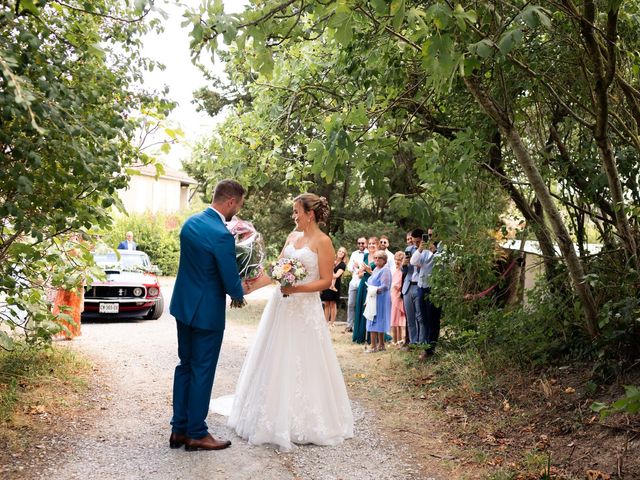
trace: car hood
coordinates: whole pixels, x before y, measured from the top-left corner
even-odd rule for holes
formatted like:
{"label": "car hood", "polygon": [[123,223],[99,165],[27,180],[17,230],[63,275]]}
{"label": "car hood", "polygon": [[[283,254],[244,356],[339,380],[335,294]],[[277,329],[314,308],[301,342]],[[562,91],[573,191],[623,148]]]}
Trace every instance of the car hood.
{"label": "car hood", "polygon": [[158,283],[156,275],[140,272],[130,272],[126,271],[118,272],[114,270],[109,270],[105,272],[107,276],[106,281],[93,282],[93,284],[117,284],[122,285],[153,284]]}

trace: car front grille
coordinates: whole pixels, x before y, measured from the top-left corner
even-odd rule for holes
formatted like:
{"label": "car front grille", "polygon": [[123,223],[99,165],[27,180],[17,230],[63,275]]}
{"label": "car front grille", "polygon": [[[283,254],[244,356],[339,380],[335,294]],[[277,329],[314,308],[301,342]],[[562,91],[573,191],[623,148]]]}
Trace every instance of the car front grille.
{"label": "car front grille", "polygon": [[134,297],[133,292],[134,288],[142,288],[143,292],[142,296],[134,298],[143,298],[146,294],[146,289],[142,287],[132,286],[89,286],[85,292],[85,298],[127,298]]}

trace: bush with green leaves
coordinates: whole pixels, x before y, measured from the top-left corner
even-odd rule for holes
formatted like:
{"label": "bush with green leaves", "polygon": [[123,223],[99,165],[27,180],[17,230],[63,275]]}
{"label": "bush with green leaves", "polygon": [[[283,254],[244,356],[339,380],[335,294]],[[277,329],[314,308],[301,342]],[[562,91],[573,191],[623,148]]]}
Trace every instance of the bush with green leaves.
{"label": "bush with green leaves", "polygon": [[[1,2],[0,7],[0,138],[0,338],[0,348],[12,348],[13,336],[22,334],[31,344],[47,343],[55,327],[45,289],[50,286],[71,285],[78,276],[65,254],[60,254],[60,248],[70,232],[88,231],[96,227],[107,228],[111,221],[111,206],[120,204],[116,192],[129,184],[127,168],[152,160],[142,153],[136,134],[143,121],[139,112],[156,111],[165,114],[170,107],[156,95],[138,88],[143,70],[155,64],[140,55],[142,34],[160,25],[158,18],[146,17],[153,5],[146,1],[126,2],[111,0],[81,1],[71,0],[65,3],[43,1]],[[85,260],[88,254],[83,254],[77,268]]]}

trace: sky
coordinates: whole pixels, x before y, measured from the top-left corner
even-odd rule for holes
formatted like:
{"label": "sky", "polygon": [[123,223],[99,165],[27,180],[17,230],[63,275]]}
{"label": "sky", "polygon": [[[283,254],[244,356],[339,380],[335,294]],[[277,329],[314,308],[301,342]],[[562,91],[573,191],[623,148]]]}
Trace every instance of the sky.
{"label": "sky", "polygon": [[[195,105],[191,103],[193,91],[208,84],[199,69],[192,64],[189,48],[189,28],[181,28],[185,8],[172,1],[172,4],[162,6],[163,10],[168,13],[168,18],[163,21],[164,31],[160,34],[150,34],[145,38],[144,47],[145,56],[159,61],[166,66],[165,70],[156,69],[152,72],[146,72],[144,79],[144,87],[160,91],[166,84],[170,89],[168,97],[179,103],[168,118],[172,128],[178,126],[183,130],[185,135],[178,145],[173,145],[169,154],[159,157],[169,168],[180,168],[181,160],[189,156],[191,144],[210,133],[221,118],[213,118],[204,113],[196,112]],[[240,12],[246,4],[246,0],[223,0],[226,12]],[[199,6],[202,0],[180,0],[183,4],[194,7]],[[219,63],[210,65],[213,72],[222,73],[224,67]]]}

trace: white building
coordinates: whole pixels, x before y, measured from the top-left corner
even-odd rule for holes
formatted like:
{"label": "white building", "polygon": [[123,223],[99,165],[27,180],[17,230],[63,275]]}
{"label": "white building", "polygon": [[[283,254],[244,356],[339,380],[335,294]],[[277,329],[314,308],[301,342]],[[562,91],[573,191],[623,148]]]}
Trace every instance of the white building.
{"label": "white building", "polygon": [[134,168],[140,173],[132,176],[128,189],[119,191],[119,195],[128,213],[142,213],[146,212],[159,213],[174,213],[188,208],[195,193],[198,182],[183,172],[165,167],[165,172],[156,179],[156,170],[153,164]]}

